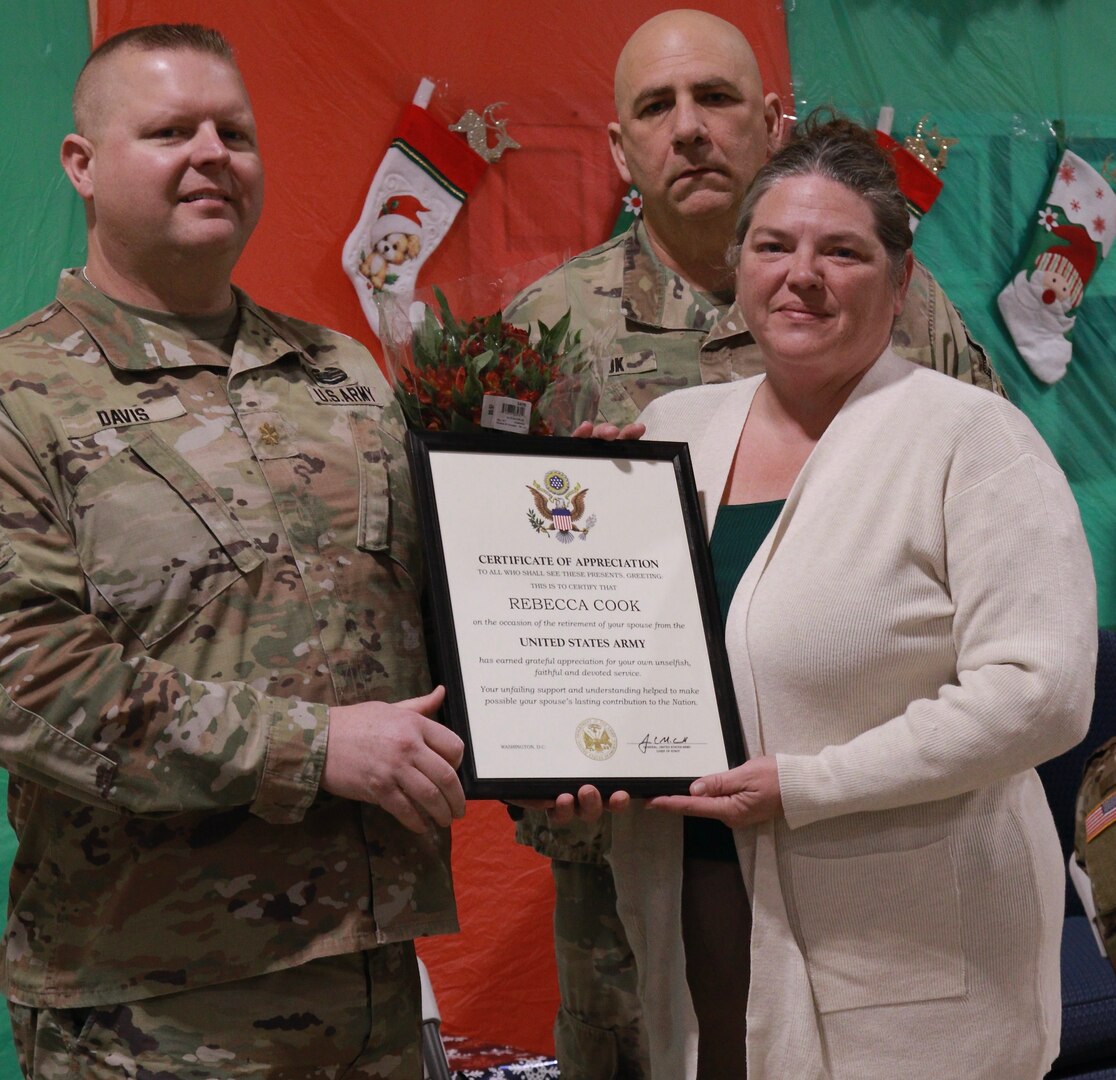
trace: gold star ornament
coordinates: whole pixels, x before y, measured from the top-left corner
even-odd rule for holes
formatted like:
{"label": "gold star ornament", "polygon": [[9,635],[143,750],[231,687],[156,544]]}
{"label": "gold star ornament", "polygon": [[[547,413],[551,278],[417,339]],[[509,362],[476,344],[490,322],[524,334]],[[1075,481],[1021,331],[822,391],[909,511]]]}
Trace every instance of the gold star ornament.
{"label": "gold star ornament", "polygon": [[[499,102],[487,106],[481,114],[469,108],[456,123],[449,125],[449,130],[465,134],[470,149],[490,163],[497,161],[507,149],[519,148],[520,144],[509,135],[506,130],[507,121],[503,119],[495,119],[494,111],[506,103]],[[489,132],[495,133],[495,143],[489,144]]]}
{"label": "gold star ornament", "polygon": [[946,167],[950,148],[958,143],[958,139],[940,135],[936,125],[928,131],[924,130],[926,123],[929,119],[929,115],[924,115],[918,123],[913,136],[908,136],[904,141],[905,148],[924,166],[936,176]]}

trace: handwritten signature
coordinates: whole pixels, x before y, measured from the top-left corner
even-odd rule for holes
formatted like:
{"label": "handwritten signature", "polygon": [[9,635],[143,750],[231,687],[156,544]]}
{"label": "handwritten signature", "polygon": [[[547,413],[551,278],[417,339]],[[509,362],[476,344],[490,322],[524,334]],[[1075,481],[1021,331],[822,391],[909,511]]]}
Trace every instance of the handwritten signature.
{"label": "handwritten signature", "polygon": [[642,754],[649,750],[688,745],[689,741],[689,736],[676,737],[672,736],[654,736],[649,733],[636,745]]}

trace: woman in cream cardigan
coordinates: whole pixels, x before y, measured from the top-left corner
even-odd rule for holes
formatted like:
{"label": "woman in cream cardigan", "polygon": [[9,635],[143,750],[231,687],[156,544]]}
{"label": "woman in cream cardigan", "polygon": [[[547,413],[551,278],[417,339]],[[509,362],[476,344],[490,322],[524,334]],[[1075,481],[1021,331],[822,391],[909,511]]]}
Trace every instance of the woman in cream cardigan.
{"label": "woman in cream cardigan", "polygon": [[[738,300],[766,359],[766,376],[667,394],[644,412],[648,438],[688,441],[726,605],[726,643],[750,761],[694,783],[690,796],[654,799],[615,818],[612,856],[623,918],[637,957],[656,1080],[697,1076],[701,970],[692,962],[703,937],[724,944],[750,920],[750,947],[729,955],[745,997],[748,1080],[1039,1080],[1057,1053],[1060,1026],[1059,951],[1064,871],[1056,834],[1034,766],[1079,741],[1088,726],[1095,664],[1096,612],[1091,563],[1073,497],[1049,450],[1024,416],[1001,398],[901,360],[887,347],[912,266],[907,211],[889,163],[866,132],[839,120],[810,124],[760,172],[741,210]],[[731,919],[683,933],[683,814],[710,817],[731,826],[732,877],[746,887]],[[742,551],[733,514],[754,517],[773,519],[753,557]],[[728,1071],[703,1052],[702,1076],[743,1077],[744,1062]],[[710,1028],[707,1015],[702,1043],[733,1039],[731,1027]],[[719,982],[715,993],[732,1001],[734,988]]]}

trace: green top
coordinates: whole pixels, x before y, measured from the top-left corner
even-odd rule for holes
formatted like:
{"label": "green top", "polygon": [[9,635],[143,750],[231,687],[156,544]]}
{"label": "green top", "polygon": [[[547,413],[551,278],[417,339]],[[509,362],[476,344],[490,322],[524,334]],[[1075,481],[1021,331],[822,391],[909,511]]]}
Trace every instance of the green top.
{"label": "green top", "polygon": [[742,576],[763,542],[784,506],[785,499],[767,502],[723,505],[718,508],[710,544],[717,597],[721,612],[722,628],[726,624],[730,603]]}
{"label": "green top", "polygon": [[[723,505],[718,508],[710,544],[717,597],[724,627],[732,598],[745,571],[762,544],[784,506],[785,499],[767,502]],[[695,857],[720,861],[735,861],[737,857],[731,829],[714,819],[687,816],[684,820],[684,853],[686,858]]]}

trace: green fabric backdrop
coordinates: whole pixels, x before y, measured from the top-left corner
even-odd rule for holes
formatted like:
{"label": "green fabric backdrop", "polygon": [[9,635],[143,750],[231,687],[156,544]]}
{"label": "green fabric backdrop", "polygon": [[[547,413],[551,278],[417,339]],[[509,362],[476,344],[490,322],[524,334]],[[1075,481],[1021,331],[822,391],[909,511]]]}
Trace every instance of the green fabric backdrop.
{"label": "green fabric backdrop", "polygon": [[[77,74],[89,50],[90,32],[86,0],[11,0],[0,5],[0,186],[0,235],[5,241],[0,256],[0,328],[52,300],[60,267],[80,264],[84,257],[84,221],[80,202],[58,167],[58,149],[62,136],[70,130],[69,97]],[[5,1010],[0,1026],[0,1076],[6,1080],[20,1076]],[[7,882],[15,841],[5,821],[0,826],[0,881]],[[6,793],[6,774],[0,772],[0,796]]]}
{"label": "green fabric backdrop", "polygon": [[994,303],[1026,243],[1058,153],[1052,124],[1063,120],[1068,147],[1098,169],[1116,149],[1116,67],[1113,63],[1113,10],[1093,0],[799,0],[787,6],[788,35],[800,117],[818,104],[830,104],[873,127],[881,104],[896,108],[893,135],[901,141],[927,112],[943,134],[959,139],[942,174],[945,189],[916,232],[916,250],[961,310],[972,332],[988,349],[1013,401],[1031,417],[1065,470],[1079,502],[1096,567],[1101,625],[1116,625],[1116,471],[1116,374],[1112,338],[1116,333],[1116,257],[1099,266],[1076,320],[1073,360],[1064,379],[1049,387],[1034,378],[1014,349]]}
{"label": "green fabric backdrop", "polygon": [[74,80],[89,50],[90,31],[85,0],[17,0],[0,6],[0,112],[0,234],[5,240],[0,256],[0,328],[52,300],[60,267],[80,264],[84,256],[84,221],[81,204],[58,165],[59,144],[72,125],[69,103]]}

